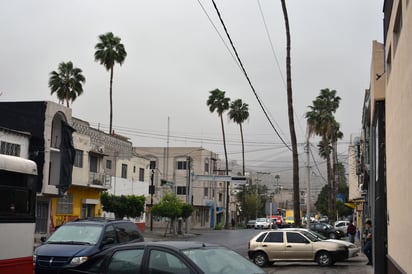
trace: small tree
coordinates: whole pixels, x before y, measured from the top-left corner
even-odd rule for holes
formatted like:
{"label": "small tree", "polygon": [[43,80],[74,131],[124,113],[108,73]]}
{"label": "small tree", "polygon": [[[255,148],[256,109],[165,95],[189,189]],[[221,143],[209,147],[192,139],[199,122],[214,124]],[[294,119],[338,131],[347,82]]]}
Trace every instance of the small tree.
{"label": "small tree", "polygon": [[120,218],[129,217],[131,218],[140,217],[144,209],[145,197],[143,196],[130,195],[124,196],[126,195],[117,196],[110,194],[106,192],[102,192],[101,197],[101,201],[104,211],[111,212],[115,214],[115,218]]}
{"label": "small tree", "polygon": [[177,218],[181,217],[184,219],[188,218],[193,213],[193,207],[189,204],[187,204],[182,201],[173,193],[166,193],[162,198],[157,204],[153,205],[152,209],[152,215],[170,218],[171,222],[171,226],[174,234],[176,233],[175,226],[175,222]]}

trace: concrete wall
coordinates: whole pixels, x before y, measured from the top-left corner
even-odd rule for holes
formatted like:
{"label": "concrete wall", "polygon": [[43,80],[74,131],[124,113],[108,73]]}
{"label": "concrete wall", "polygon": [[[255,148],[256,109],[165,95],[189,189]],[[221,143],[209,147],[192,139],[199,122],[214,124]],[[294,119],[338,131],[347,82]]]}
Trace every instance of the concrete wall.
{"label": "concrete wall", "polygon": [[[411,211],[412,205],[412,186],[411,181],[412,173],[411,165],[412,161],[412,117],[411,113],[412,99],[412,56],[411,52],[412,36],[412,6],[410,1],[394,0],[385,47],[386,59],[386,152],[388,227],[388,255],[405,273],[412,273],[412,237],[409,236],[412,225]],[[396,38],[395,25],[396,15],[401,4],[402,12],[402,28],[399,33],[399,38]]]}

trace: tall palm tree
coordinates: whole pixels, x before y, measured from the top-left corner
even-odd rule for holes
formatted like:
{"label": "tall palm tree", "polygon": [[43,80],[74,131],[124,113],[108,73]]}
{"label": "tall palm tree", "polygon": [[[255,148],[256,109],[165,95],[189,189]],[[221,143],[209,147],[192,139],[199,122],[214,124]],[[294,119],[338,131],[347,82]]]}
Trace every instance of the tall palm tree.
{"label": "tall palm tree", "polygon": [[287,45],[286,46],[286,61],[287,83],[287,94],[288,108],[289,128],[290,132],[292,149],[293,167],[293,186],[294,216],[295,224],[299,226],[300,224],[300,201],[299,178],[299,168],[298,155],[296,135],[294,121],[293,98],[292,88],[291,71],[291,40],[289,22],[286,4],[286,0],[281,0],[281,2],[284,18],[285,24]]}
{"label": "tall palm tree", "polygon": [[82,73],[82,69],[74,67],[72,62],[68,61],[67,63],[61,62],[58,67],[58,71],[51,71],[48,85],[51,90],[51,94],[56,93],[58,98],[60,102],[66,101],[66,106],[69,107],[70,100],[72,102],[79,96],[83,93],[83,89],[82,84],[84,84],[86,80]]}
{"label": "tall palm tree", "polygon": [[[213,112],[217,112],[220,118],[223,138],[223,141],[225,157],[226,168],[225,171],[228,176],[228,163],[226,143],[224,126],[223,119],[223,113],[229,109],[230,98],[225,97],[225,92],[218,89],[216,89],[209,92],[210,94],[207,101],[207,106],[209,106],[209,111],[213,113]],[[227,182],[226,187],[226,215],[225,228],[229,228],[229,182]]]}
{"label": "tall palm tree", "polygon": [[121,38],[114,36],[112,32],[108,32],[99,36],[99,42],[95,46],[96,51],[94,55],[96,61],[105,66],[105,67],[110,73],[110,116],[109,133],[112,134],[113,107],[112,90],[114,65],[117,63],[122,65],[127,55],[123,44],[121,42]]}
{"label": "tall palm tree", "polygon": [[245,120],[246,121],[249,117],[248,105],[249,104],[243,103],[241,99],[238,99],[230,103],[230,110],[228,114],[230,119],[237,123],[239,125],[240,129],[242,148],[242,174],[244,177],[245,173],[245,167],[244,146],[243,130],[242,125]]}
{"label": "tall palm tree", "polygon": [[323,147],[323,154],[326,158],[327,164],[328,190],[328,216],[332,220],[334,215],[333,208],[333,189],[332,187],[333,177],[330,154],[331,154],[331,142],[333,129],[336,124],[334,114],[339,106],[339,103],[341,99],[339,96],[336,96],[336,90],[322,89],[314,101],[312,106],[309,106],[310,110],[306,113],[305,118],[306,116],[309,131],[309,135],[317,135],[321,137],[321,143]]}

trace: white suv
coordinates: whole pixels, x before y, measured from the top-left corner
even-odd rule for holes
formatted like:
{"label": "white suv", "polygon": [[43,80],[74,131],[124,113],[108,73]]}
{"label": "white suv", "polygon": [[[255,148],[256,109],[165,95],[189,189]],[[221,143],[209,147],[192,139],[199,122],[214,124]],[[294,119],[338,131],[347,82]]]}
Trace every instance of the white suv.
{"label": "white suv", "polygon": [[345,236],[347,233],[347,229],[350,222],[349,221],[345,221],[341,220],[343,221],[336,221],[334,224],[334,228],[339,230],[343,232]]}

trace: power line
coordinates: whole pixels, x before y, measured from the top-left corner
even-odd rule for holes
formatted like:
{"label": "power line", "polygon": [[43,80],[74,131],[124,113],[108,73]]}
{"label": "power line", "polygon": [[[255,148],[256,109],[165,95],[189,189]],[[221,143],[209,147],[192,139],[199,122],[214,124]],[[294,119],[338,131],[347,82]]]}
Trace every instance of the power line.
{"label": "power line", "polygon": [[227,36],[238,61],[242,69],[243,73],[247,80],[261,108],[270,124],[279,138],[286,147],[291,151],[293,151],[280,135],[271,120],[262,104],[260,99],[255,90],[254,86],[253,86],[249,77],[245,69],[237,51],[230,36],[222,18],[219,10],[214,0],[212,0],[214,6],[219,18],[222,25]]}
{"label": "power line", "polygon": [[210,17],[206,10],[200,1],[201,0],[197,0],[197,1],[201,7],[203,11],[207,17],[209,21],[212,25],[218,35],[225,46],[229,53],[232,57],[232,58],[240,70],[241,70],[241,68],[235,57],[231,51],[229,47],[222,36],[213,22]]}

